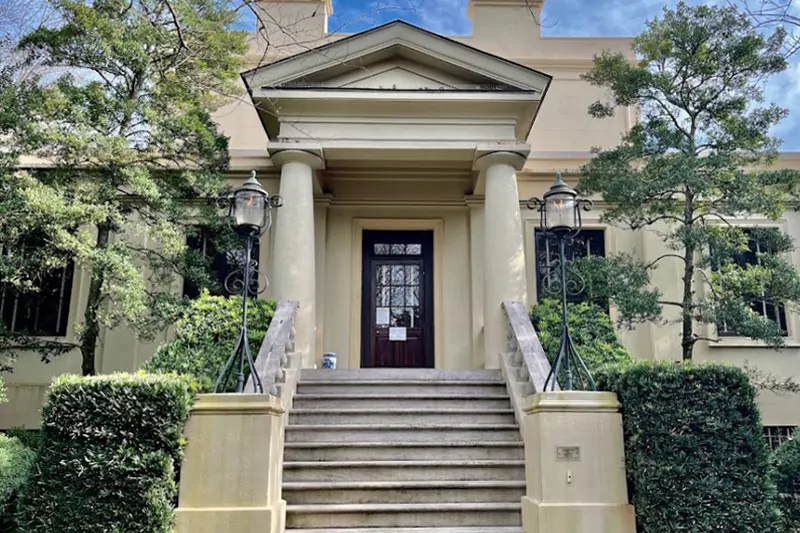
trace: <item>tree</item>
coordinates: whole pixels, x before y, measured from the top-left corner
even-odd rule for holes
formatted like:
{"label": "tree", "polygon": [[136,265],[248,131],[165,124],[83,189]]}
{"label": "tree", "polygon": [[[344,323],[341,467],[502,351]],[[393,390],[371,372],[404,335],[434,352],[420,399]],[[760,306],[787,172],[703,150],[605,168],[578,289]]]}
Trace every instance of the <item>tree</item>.
{"label": "tree", "polygon": [[[246,34],[233,30],[238,13],[221,0],[51,0],[58,26],[37,28],[21,40],[19,48],[27,64],[34,62],[66,72],[51,83],[37,83],[23,93],[16,87],[15,102],[21,119],[9,127],[4,142],[9,153],[33,155],[46,164],[22,170],[9,164],[0,175],[0,244],[5,251],[0,262],[3,281],[21,291],[36,291],[44,273],[73,264],[90,272],[86,309],[77,335],[84,374],[95,374],[95,354],[101,329],[125,323],[144,336],[161,328],[180,303],[171,290],[175,273],[186,273],[184,230],[188,223],[211,215],[202,200],[216,197],[223,191],[229,158],[227,140],[218,130],[209,113],[224,102],[218,94],[234,94],[246,47]],[[23,333],[0,340],[0,349],[25,348]]]}
{"label": "tree", "polygon": [[[596,156],[583,169],[579,187],[584,194],[599,194],[609,207],[602,216],[610,223],[635,230],[654,231],[664,242],[668,251],[649,264],[624,257],[588,260],[603,263],[590,278],[591,292],[619,305],[622,320],[657,320],[666,306],[676,310],[681,333],[682,359],[691,359],[696,342],[717,339],[703,335],[699,327],[704,324],[780,346],[783,341],[780,323],[759,309],[777,310],[800,300],[800,275],[786,258],[793,241],[776,226],[749,229],[733,223],[755,213],[776,222],[795,199],[798,171],[771,169],[779,142],[768,133],[788,112],[774,105],[763,105],[762,81],[788,67],[782,53],[785,35],[780,29],[766,37],[756,30],[747,15],[731,7],[689,6],[681,1],[674,10],[666,8],[661,17],[648,22],[645,30],[632,44],[639,60],[633,64],[621,55],[604,52],[595,57],[592,70],[583,76],[592,84],[608,90],[609,100],[592,104],[588,112],[597,119],[612,116],[617,106],[633,106],[641,112],[641,120],[625,135],[618,146],[608,150],[594,149]],[[677,262],[683,277],[679,299],[666,300],[649,275],[666,261]],[[619,282],[620,278],[639,280],[638,286]]]}
{"label": "tree", "polygon": [[782,27],[788,32],[784,47],[787,57],[795,54],[800,48],[800,4],[795,0],[736,0],[744,9],[753,20],[756,28]]}

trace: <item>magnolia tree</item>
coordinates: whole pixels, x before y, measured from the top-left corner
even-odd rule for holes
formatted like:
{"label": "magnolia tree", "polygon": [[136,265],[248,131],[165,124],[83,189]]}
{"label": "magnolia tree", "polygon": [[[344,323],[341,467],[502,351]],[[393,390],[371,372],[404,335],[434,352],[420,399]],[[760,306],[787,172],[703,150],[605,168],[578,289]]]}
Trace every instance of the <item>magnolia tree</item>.
{"label": "magnolia tree", "polygon": [[[800,276],[788,257],[794,244],[777,223],[749,227],[747,219],[752,215],[778,222],[786,209],[795,205],[799,172],[773,169],[779,142],[770,135],[770,129],[787,115],[787,110],[763,102],[762,87],[765,79],[788,68],[783,55],[784,33],[781,29],[767,36],[756,30],[748,16],[732,7],[689,6],[682,2],[649,23],[633,44],[638,61],[632,62],[620,54],[604,52],[595,57],[593,68],[583,79],[608,91],[609,99],[592,104],[588,113],[599,119],[612,116],[618,106],[634,106],[642,118],[612,150],[595,150],[596,157],[584,167],[579,186],[583,194],[598,195],[609,205],[603,216],[609,223],[631,229],[654,232],[666,245],[666,253],[646,264],[627,255],[588,259],[577,265],[586,273],[591,295],[616,305],[622,323],[655,320],[677,323],[684,361],[691,359],[697,341],[717,341],[717,334],[707,335],[709,328],[768,342],[777,347],[783,343],[783,315],[800,297]],[[663,296],[670,289],[653,284],[652,273],[668,261],[679,267],[682,282],[677,298]],[[665,308],[675,309],[675,313],[663,314]]]}

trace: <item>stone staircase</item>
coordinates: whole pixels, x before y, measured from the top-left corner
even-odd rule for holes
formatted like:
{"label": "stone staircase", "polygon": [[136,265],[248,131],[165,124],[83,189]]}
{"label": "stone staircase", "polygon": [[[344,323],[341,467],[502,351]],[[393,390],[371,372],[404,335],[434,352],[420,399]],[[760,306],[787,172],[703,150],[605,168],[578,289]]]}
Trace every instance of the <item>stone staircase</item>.
{"label": "stone staircase", "polygon": [[286,430],[282,496],[287,501],[287,531],[299,533],[521,533],[520,501],[525,491],[523,444],[500,371],[444,371],[436,370],[366,369],[362,370],[302,370]]}

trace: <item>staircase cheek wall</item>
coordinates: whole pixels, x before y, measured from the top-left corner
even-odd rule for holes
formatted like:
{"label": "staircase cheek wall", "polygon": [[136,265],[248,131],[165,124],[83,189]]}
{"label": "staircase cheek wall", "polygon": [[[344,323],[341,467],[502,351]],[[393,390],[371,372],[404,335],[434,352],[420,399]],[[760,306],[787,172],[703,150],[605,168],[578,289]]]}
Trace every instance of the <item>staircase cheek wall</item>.
{"label": "staircase cheek wall", "polygon": [[194,407],[185,431],[188,441],[181,472],[179,504],[176,514],[176,533],[280,533],[284,532],[285,504],[281,500],[280,488],[281,476],[281,456],[283,448],[283,407],[280,399],[266,395],[233,394],[201,395]]}

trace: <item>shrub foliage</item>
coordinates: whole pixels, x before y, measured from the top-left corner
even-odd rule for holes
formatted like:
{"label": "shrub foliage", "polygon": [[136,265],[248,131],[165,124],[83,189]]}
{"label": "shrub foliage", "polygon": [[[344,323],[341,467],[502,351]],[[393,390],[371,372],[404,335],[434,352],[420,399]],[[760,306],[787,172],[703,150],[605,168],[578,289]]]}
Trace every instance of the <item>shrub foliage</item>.
{"label": "shrub foliage", "polygon": [[[242,302],[240,297],[228,298],[210,295],[206,290],[202,295],[190,305],[176,325],[176,332],[174,340],[160,347],[152,359],[143,366],[146,371],[154,373],[174,373],[184,375],[192,375],[197,379],[201,391],[206,392],[211,391],[215,380],[232,350],[240,332]],[[250,346],[255,356],[263,340],[275,310],[274,302],[259,300],[252,300],[248,305],[248,326]]]}
{"label": "shrub foliage", "polygon": [[[570,334],[579,354],[593,374],[605,364],[626,364],[632,362],[632,355],[620,344],[612,322],[604,309],[594,304],[584,302],[568,304]],[[531,319],[549,360],[553,363],[558,353],[562,333],[561,304],[559,300],[547,299],[534,306],[531,315]]]}
{"label": "shrub foliage", "polygon": [[640,533],[710,532],[723,533],[764,533],[778,531],[774,486],[769,478],[769,454],[762,432],[760,416],[755,400],[756,393],[742,369],[718,365],[681,365],[673,363],[638,362],[624,367],[605,367],[596,376],[600,390],[616,391],[622,404],[627,471],[631,500],[636,509]]}
{"label": "shrub foliage", "polygon": [[42,440],[31,479],[22,494],[19,517],[20,528],[27,533],[61,532],[66,533],[144,532],[167,533],[172,531],[172,507],[177,494],[174,472],[180,461],[184,443],[183,427],[189,415],[194,395],[194,385],[186,378],[170,375],[157,376],[140,374],[81,378],[74,376],[63,376],[55,380],[43,410]]}
{"label": "shrub foliage", "polygon": [[773,455],[773,461],[775,481],[779,495],[779,505],[782,515],[783,533],[795,533],[800,532],[800,432],[795,432],[793,438],[780,446]]}
{"label": "shrub foliage", "polygon": [[16,438],[0,434],[0,532],[14,531],[14,520],[13,515],[15,510],[18,492],[27,482],[35,456],[35,452],[27,447]]}

